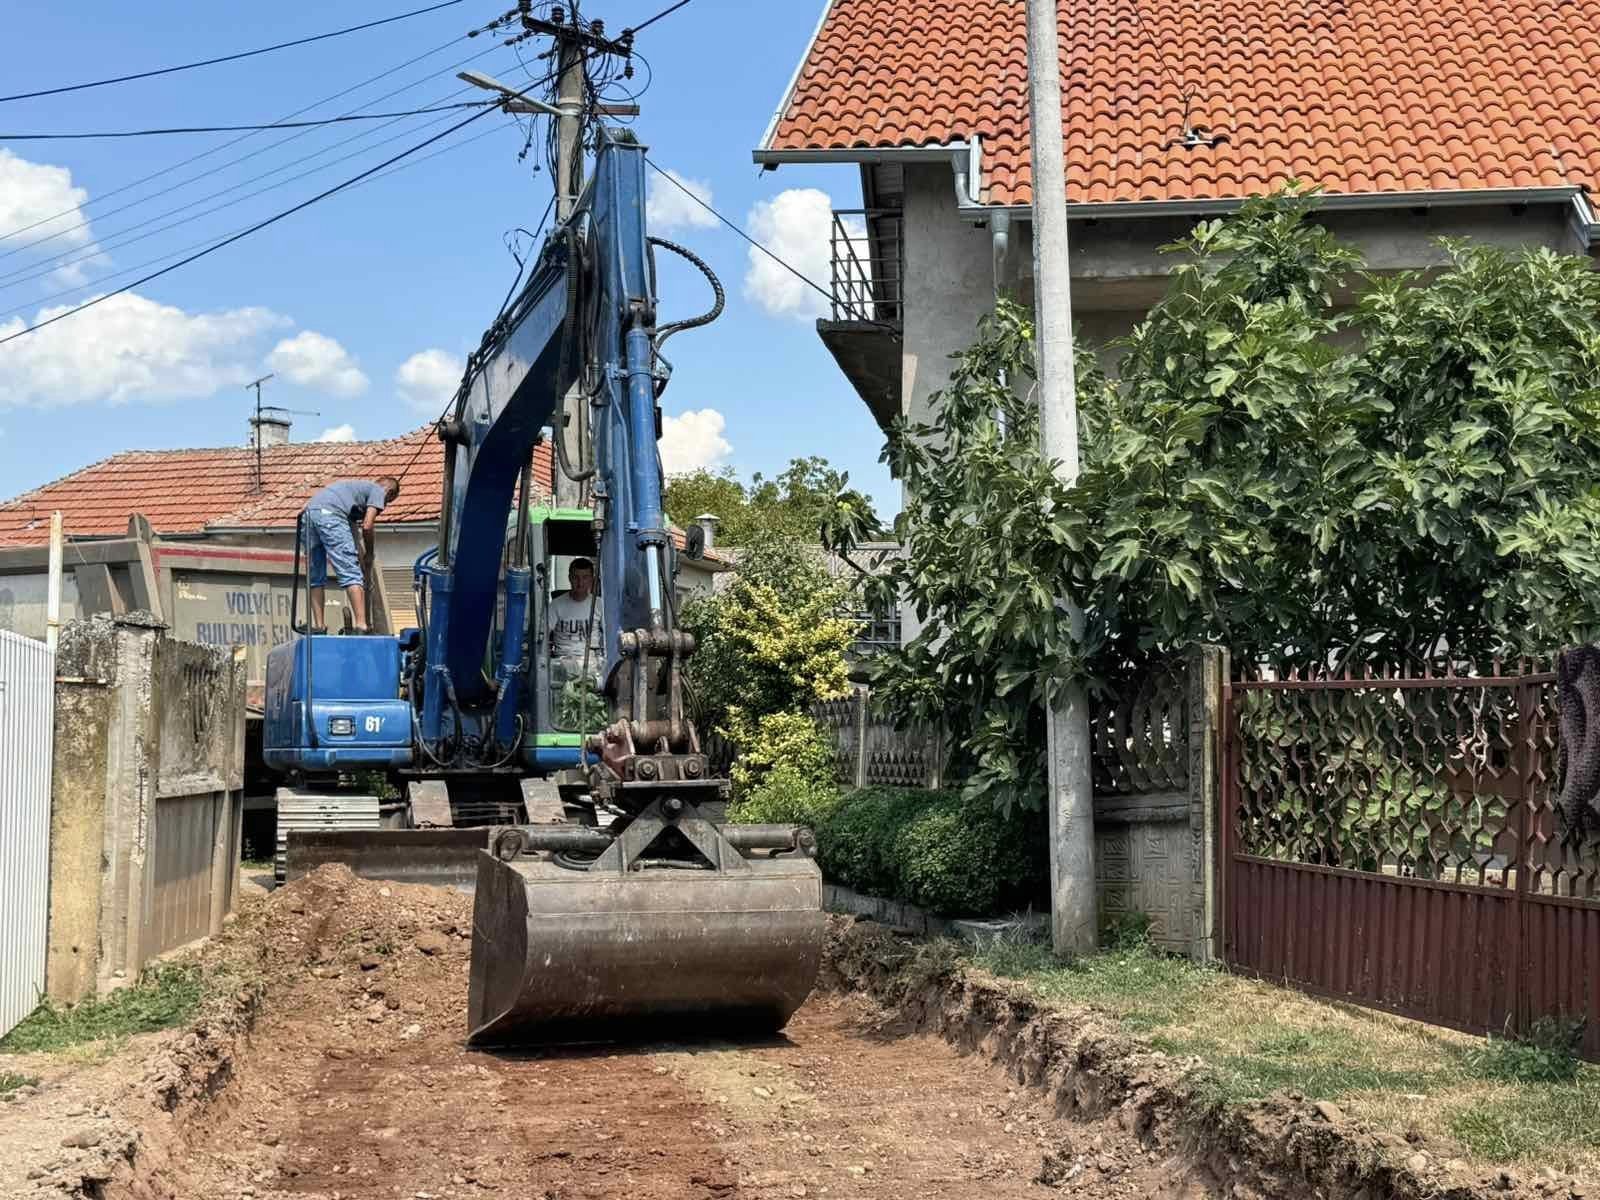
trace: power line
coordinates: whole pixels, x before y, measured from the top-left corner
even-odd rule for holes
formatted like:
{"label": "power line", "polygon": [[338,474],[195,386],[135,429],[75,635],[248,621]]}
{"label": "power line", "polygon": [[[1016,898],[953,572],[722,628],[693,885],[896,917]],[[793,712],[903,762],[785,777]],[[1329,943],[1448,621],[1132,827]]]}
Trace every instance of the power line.
{"label": "power line", "polygon": [[[692,200],[737,234],[751,246],[765,255],[804,284],[824,297],[832,304],[835,300],[833,294],[815,282],[752,236],[741,227],[693,192],[669,172],[647,157],[645,162],[661,176],[670,182]],[[868,321],[874,325],[880,322]]]}
{"label": "power line", "polygon": [[0,103],[67,93],[160,76],[252,57],[283,49],[309,44],[385,25],[454,6],[464,0],[445,0],[437,4],[369,22],[251,50],[178,65],[99,80],[4,96],[0,96]]}
{"label": "power line", "polygon": [[[81,205],[39,218],[31,223],[0,235],[1,242],[84,209],[88,209],[108,199],[253,138],[257,135],[252,131],[212,147],[92,198]],[[282,119],[288,120],[345,96],[379,80],[397,73],[462,41],[470,35],[463,34],[435,47],[339,91],[286,114]],[[413,83],[377,98],[382,100],[418,85]],[[295,134],[274,144],[275,146],[305,135]],[[252,156],[248,154],[225,165],[231,165]],[[252,153],[262,153],[273,146]],[[360,112],[365,105],[351,112]],[[114,212],[129,206],[125,205]]]}
{"label": "power line", "polygon": [[1170,66],[1164,50],[1156,41],[1144,17],[1139,0],[1132,0],[1132,7],[1135,19],[1147,43],[1156,54],[1162,69],[1179,92],[1186,106],[1193,95],[1195,89],[1181,82]]}
{"label": "power line", "polygon": [[[407,119],[404,115],[387,120],[384,124],[350,136],[248,178],[125,227],[81,249],[61,251],[0,276],[0,288],[16,286],[67,267],[99,257],[102,252],[118,249],[247,201],[357,157],[370,149],[390,143],[412,131],[406,129],[344,155],[195,213],[200,204],[223,197],[303,163],[318,159],[344,146],[370,139],[380,131]],[[0,261],[73,231],[71,227],[0,254]],[[442,107],[420,110],[434,112],[449,111],[442,103],[473,89],[461,86],[432,102]],[[151,229],[157,221],[187,213],[194,215]],[[105,217],[135,206],[143,201],[120,206]],[[438,123],[437,119],[421,123],[423,129]],[[530,86],[538,86],[550,80],[550,75]],[[176,185],[146,199],[175,190]],[[87,221],[75,229],[87,227]]]}
{"label": "power line", "polygon": [[370,114],[352,114],[307,121],[277,121],[265,124],[175,127],[134,130],[61,133],[32,133],[24,134],[0,133],[0,141],[111,139],[183,134],[273,130],[278,129],[319,127],[341,123],[397,118],[498,103],[493,100],[481,100],[420,109]]}
{"label": "power line", "polygon": [[0,339],[3,345],[72,316],[168,274],[257,232],[358,183],[493,112],[494,108],[483,108],[443,131],[356,175],[210,246],[108,293],[94,298],[53,317],[36,323]]}
{"label": "power line", "polygon": [[664,9],[637,26],[630,27],[624,30],[625,34],[629,33],[636,34],[651,25],[687,5],[691,0],[677,0],[677,2]]}
{"label": "power line", "polygon": [[[227,233],[202,239],[132,266],[114,271],[93,281],[68,287],[21,305],[0,312],[0,318],[9,317],[36,308],[41,310],[52,302],[74,294],[93,290],[112,280],[132,275],[222,240],[241,230],[234,230]],[[500,132],[502,127],[492,127],[481,132],[452,143],[419,157],[402,162],[356,184],[352,191],[421,165],[441,155],[458,150]]]}
{"label": "power line", "polygon": [[[165,187],[96,215],[95,220],[105,219],[153,200],[306,136],[310,131],[300,130],[256,150],[245,153],[216,166],[186,177]],[[255,133],[245,134],[134,182],[88,200],[78,208],[68,209],[35,221],[29,225],[0,236],[1,241],[60,218],[85,211],[108,198],[253,137]],[[353,135],[322,149],[231,186],[193,203],[199,203],[278,172],[376,132],[385,127],[380,125],[375,129]],[[85,218],[72,225],[66,226],[0,253],[0,260],[88,228],[92,220]],[[389,91],[357,107],[344,115],[359,113],[382,101],[425,84],[443,72],[436,71]],[[465,40],[464,36],[365,81],[370,83],[443,49],[457,41]],[[444,70],[452,71],[495,52],[500,47],[492,47],[450,65]],[[286,120],[364,85],[360,84],[287,115]],[[440,99],[445,100],[466,92],[467,88],[458,88]],[[182,211],[182,206],[169,212]],[[164,213],[151,220],[170,214]]]}
{"label": "power line", "polygon": [[[98,257],[103,253],[122,248],[247,201],[360,156],[371,149],[391,143],[415,131],[417,127],[408,128],[319,165],[304,170],[233,199],[141,233],[137,232],[167,217],[187,213],[209,200],[223,196],[303,162],[310,161],[351,142],[365,139],[404,118],[397,118],[378,128],[346,139],[258,175],[119,230],[103,242],[98,241],[76,252],[68,250],[0,275],[0,287],[12,287]],[[448,118],[437,117],[431,121],[422,122],[420,128],[428,128]]]}

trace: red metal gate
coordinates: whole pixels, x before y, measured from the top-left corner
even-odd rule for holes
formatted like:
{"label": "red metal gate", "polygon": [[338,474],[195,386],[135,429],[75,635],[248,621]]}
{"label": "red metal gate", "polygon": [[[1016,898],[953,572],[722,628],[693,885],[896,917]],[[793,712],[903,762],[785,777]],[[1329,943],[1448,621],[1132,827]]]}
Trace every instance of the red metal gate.
{"label": "red metal gate", "polygon": [[1500,673],[1486,676],[1296,677],[1234,682],[1226,699],[1222,800],[1224,956],[1232,968],[1323,995],[1477,1033],[1527,1030],[1541,1016],[1584,1022],[1584,1053],[1600,1060],[1600,842],[1566,846],[1554,798],[1558,731],[1553,672]]}

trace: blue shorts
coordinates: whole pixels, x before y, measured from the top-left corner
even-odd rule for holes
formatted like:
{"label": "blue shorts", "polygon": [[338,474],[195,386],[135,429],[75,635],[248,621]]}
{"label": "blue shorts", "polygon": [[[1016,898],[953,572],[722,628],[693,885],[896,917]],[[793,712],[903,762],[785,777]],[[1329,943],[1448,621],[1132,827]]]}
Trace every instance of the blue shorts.
{"label": "blue shorts", "polygon": [[365,577],[361,567],[350,520],[347,515],[331,509],[318,508],[305,510],[305,527],[304,548],[308,563],[307,573],[308,585],[313,588],[326,587],[330,567],[340,587],[365,586]]}

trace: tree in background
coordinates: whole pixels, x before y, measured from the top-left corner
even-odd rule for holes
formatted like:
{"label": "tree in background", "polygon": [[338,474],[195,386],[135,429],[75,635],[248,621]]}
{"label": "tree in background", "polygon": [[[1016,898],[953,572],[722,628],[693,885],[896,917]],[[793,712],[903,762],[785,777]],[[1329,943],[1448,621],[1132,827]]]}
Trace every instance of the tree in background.
{"label": "tree in background", "polygon": [[[1078,382],[1084,465],[1076,488],[1063,487],[1038,449],[1031,324],[1026,311],[1005,302],[983,322],[925,423],[899,428],[887,454],[909,497],[896,529],[904,557],[889,563],[879,586],[913,605],[924,629],[903,651],[879,660],[879,693],[900,719],[943,718],[969,771],[967,789],[1005,806],[1038,806],[1044,794],[1044,702],[1072,676],[1103,687],[1196,640],[1224,643],[1239,661],[1382,663],[1430,657],[1445,648],[1457,661],[1543,649],[1591,636],[1600,624],[1600,493],[1593,482],[1600,445],[1600,278],[1584,259],[1449,243],[1452,266],[1436,279],[1372,280],[1354,312],[1337,312],[1332,291],[1359,266],[1353,252],[1308,218],[1315,199],[1296,195],[1249,203],[1233,220],[1201,223],[1174,249],[1186,254],[1167,295],[1126,340],[1117,380],[1109,384],[1089,369]],[[1065,583],[1085,608],[1085,630],[1076,637],[1053,600]],[[1353,350],[1337,349],[1333,336],[1348,329],[1361,336]]]}
{"label": "tree in background", "polygon": [[[847,616],[853,599],[848,585],[828,574],[817,548],[794,541],[769,539],[753,543],[741,554],[734,580],[720,592],[694,599],[685,606],[681,622],[697,638],[691,703],[699,728],[717,731],[731,741],[741,757],[734,770],[735,799],[748,801],[776,766],[789,765],[788,791],[824,785],[832,775],[832,750],[808,712],[815,702],[846,697],[850,689],[845,653],[856,635],[856,623]],[[756,820],[799,819],[776,811],[774,802],[759,806],[763,815],[744,817]]]}
{"label": "tree in background", "polygon": [[858,492],[848,487],[848,474],[834,469],[820,456],[793,459],[788,468],[771,480],[755,472],[748,485],[741,482],[731,467],[715,472],[705,469],[671,477],[666,483],[665,506],[673,521],[682,527],[708,511],[721,519],[718,540],[724,545],[742,548],[776,538],[817,546],[820,530],[842,507],[862,514],[870,526],[877,524],[869,502]]}

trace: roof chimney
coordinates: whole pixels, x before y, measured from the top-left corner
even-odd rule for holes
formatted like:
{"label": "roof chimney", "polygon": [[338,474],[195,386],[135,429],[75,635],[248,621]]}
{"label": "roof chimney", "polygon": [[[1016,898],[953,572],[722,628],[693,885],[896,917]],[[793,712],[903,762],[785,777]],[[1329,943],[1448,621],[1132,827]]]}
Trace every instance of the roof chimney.
{"label": "roof chimney", "polygon": [[720,524],[720,518],[714,514],[707,512],[694,519],[704,530],[704,549],[708,550],[713,548],[717,530]]}
{"label": "roof chimney", "polygon": [[258,414],[249,418],[248,423],[251,428],[249,446],[263,448],[287,444],[290,439],[289,433],[292,422],[287,410],[271,407],[262,407]]}

